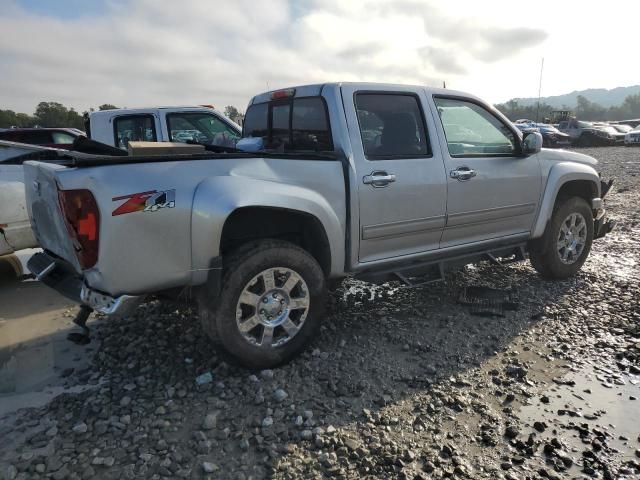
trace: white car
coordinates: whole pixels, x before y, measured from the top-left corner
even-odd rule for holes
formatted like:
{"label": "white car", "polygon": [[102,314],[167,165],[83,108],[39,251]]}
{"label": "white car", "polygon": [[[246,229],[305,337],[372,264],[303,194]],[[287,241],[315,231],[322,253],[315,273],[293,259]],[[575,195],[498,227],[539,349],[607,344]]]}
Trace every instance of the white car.
{"label": "white car", "polygon": [[632,130],[625,134],[624,143],[626,146],[639,145],[640,145],[640,125],[638,125]]}

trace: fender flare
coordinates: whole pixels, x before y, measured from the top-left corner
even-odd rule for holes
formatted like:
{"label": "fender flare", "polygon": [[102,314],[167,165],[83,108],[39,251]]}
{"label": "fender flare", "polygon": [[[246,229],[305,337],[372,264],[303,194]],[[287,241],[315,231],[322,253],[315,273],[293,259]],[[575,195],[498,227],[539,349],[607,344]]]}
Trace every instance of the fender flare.
{"label": "fender flare", "polygon": [[245,207],[280,208],[310,215],[319,221],[325,232],[329,245],[331,257],[331,274],[342,272],[344,265],[344,226],[327,200],[316,192],[300,186],[244,177],[223,176],[207,178],[199,184],[194,193],[191,223],[192,270],[193,270],[192,284],[197,285],[205,282],[213,260],[220,256],[220,244],[226,219],[236,210]]}
{"label": "fender flare", "polygon": [[571,181],[580,180],[588,181],[594,184],[597,194],[594,198],[600,197],[600,177],[594,168],[588,165],[571,162],[560,162],[553,166],[548,175],[537,219],[536,219],[532,233],[531,238],[538,238],[542,236],[546,228],[547,223],[551,217],[557,196],[562,186]]}

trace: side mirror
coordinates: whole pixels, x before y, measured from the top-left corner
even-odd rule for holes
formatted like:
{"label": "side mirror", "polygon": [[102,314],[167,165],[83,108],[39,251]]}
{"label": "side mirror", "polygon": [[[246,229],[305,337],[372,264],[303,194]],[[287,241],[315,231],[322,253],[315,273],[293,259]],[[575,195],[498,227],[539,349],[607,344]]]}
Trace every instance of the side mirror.
{"label": "side mirror", "polygon": [[524,135],[522,146],[522,153],[525,155],[529,155],[537,153],[541,151],[543,143],[543,139],[542,135],[538,132],[529,132]]}

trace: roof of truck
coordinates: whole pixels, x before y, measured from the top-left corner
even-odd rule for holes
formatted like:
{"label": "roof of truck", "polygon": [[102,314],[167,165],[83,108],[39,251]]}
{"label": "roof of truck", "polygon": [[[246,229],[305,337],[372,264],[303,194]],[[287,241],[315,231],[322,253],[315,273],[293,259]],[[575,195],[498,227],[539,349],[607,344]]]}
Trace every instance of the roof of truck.
{"label": "roof of truck", "polygon": [[113,109],[94,111],[89,115],[109,115],[125,113],[132,113],[149,111],[162,110],[215,110],[215,108],[211,106],[199,105],[179,105],[177,106],[159,106],[151,107],[129,108],[123,108]]}
{"label": "roof of truck", "polygon": [[379,90],[388,89],[394,91],[410,88],[421,88],[425,90],[427,94],[449,96],[461,96],[483,101],[474,95],[465,92],[449,89],[433,87],[422,85],[399,84],[387,83],[365,82],[329,82],[327,83],[313,84],[294,86],[264,92],[255,96],[251,99],[250,104],[257,103],[262,103],[271,100],[271,97],[274,92],[295,89],[294,97],[315,96],[320,95],[323,89],[329,87],[340,87],[345,86],[356,87],[364,91],[370,89]]}

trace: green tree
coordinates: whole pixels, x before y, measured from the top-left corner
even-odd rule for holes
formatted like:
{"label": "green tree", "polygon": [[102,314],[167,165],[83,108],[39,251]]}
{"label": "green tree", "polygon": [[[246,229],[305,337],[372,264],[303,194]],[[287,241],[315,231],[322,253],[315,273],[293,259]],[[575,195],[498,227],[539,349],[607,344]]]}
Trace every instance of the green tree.
{"label": "green tree", "polygon": [[101,111],[107,110],[118,109],[118,107],[112,104],[107,104],[109,103],[101,105],[97,108]]}
{"label": "green tree", "polygon": [[57,102],[40,102],[36,108],[34,115],[39,126],[42,127],[67,127],[69,121],[70,111],[63,105]]}
{"label": "green tree", "polygon": [[589,101],[585,96],[579,95],[577,98],[577,103],[575,111],[577,118],[584,120],[601,120],[605,119],[606,115],[606,109],[600,105],[594,102]]}
{"label": "green tree", "polygon": [[225,107],[224,112],[225,116],[232,120],[233,121],[241,125],[244,118],[244,114],[239,111],[236,107],[230,105]]}
{"label": "green tree", "polygon": [[84,123],[83,116],[77,112],[72,108],[67,112],[67,127],[70,127],[79,129],[84,130]]}
{"label": "green tree", "polygon": [[29,127],[34,126],[35,122],[34,118],[26,114],[22,113],[17,113],[11,110],[0,110],[0,128],[21,127]]}
{"label": "green tree", "polygon": [[515,121],[519,119],[524,119],[537,120],[542,123],[544,119],[551,117],[551,113],[554,109],[553,107],[542,102],[538,108],[537,102],[536,104],[524,106],[519,104],[516,100],[511,100],[503,104],[494,105],[494,106],[512,121]]}

